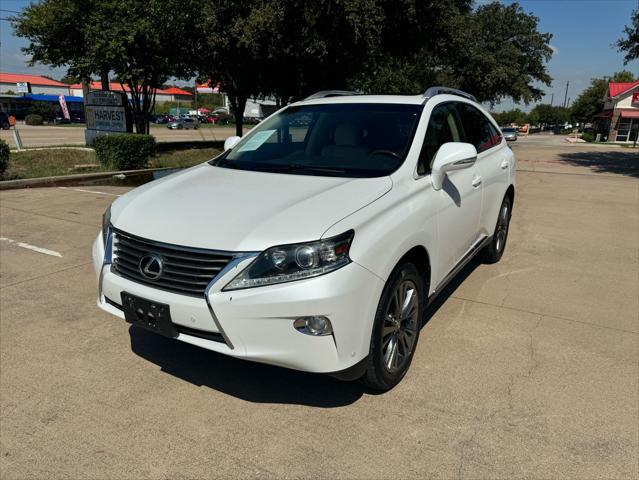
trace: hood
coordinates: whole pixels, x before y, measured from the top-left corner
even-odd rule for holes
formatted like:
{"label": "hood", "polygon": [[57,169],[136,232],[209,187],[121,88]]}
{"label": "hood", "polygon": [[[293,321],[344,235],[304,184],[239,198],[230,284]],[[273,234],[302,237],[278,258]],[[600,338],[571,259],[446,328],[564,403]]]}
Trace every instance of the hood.
{"label": "hood", "polygon": [[274,245],[316,240],[330,227],[340,220],[379,198],[392,188],[391,177],[367,178],[346,178],[298,175],[245,171],[203,164],[144,185],[119,198],[113,204],[111,217],[114,227],[144,238],[178,245],[230,251],[260,251]]}

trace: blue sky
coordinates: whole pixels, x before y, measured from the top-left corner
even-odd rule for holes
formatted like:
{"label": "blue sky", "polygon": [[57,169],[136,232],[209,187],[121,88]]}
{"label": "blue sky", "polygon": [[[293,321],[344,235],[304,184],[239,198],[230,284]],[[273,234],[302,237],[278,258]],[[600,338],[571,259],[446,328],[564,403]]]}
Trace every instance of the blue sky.
{"label": "blue sky", "polygon": [[[553,34],[552,44],[555,53],[548,65],[549,71],[554,80],[552,86],[544,89],[548,92],[544,102],[549,102],[554,92],[554,105],[563,103],[566,81],[570,81],[568,96],[573,101],[579,93],[590,84],[590,78],[608,75],[625,68],[639,77],[639,61],[623,66],[623,56],[610,45],[620,37],[624,26],[630,24],[631,11],[639,5],[639,0],[518,0],[524,10],[539,17],[539,30]],[[0,21],[0,71],[45,74],[59,79],[65,73],[64,69],[53,69],[40,65],[29,69],[19,48],[26,44],[23,40],[13,37],[10,25],[5,21]],[[5,18],[29,4],[31,0],[0,0],[0,17]],[[512,109],[512,101],[506,99],[497,109]],[[501,0],[505,3],[516,3],[511,0]],[[487,3],[487,0],[481,0],[476,3]]]}

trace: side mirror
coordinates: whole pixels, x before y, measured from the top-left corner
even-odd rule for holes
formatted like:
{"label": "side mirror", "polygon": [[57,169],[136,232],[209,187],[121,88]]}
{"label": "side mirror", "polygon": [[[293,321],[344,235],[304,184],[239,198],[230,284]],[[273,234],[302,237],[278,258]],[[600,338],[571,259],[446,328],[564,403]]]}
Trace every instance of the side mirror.
{"label": "side mirror", "polygon": [[241,137],[237,136],[232,136],[228,138],[227,138],[224,143],[224,151],[231,149],[241,140]]}
{"label": "side mirror", "polygon": [[433,164],[431,175],[431,180],[434,190],[441,190],[447,172],[468,168],[474,165],[477,157],[477,152],[475,148],[472,144],[459,142],[449,142],[442,145],[437,152]]}

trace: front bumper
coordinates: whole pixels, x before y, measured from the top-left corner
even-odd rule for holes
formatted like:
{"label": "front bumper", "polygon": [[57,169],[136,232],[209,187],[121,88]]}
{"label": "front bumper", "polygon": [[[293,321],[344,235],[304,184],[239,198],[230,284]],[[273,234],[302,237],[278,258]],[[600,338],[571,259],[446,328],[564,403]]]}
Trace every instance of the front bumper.
{"label": "front bumper", "polygon": [[[93,260],[99,289],[97,305],[105,311],[124,319],[124,315],[120,307],[122,291],[154,301],[170,305],[172,321],[182,329],[177,339],[195,345],[232,356],[304,371],[322,373],[336,372],[350,368],[368,355],[373,322],[384,282],[359,264],[351,263],[338,270],[322,276],[293,282],[234,291],[223,292],[222,288],[240,271],[251,262],[250,258],[239,262],[235,267],[219,274],[210,285],[206,299],[172,293],[137,283],[112,273],[109,263],[104,263],[104,247],[100,233],[93,245]],[[333,327],[333,335],[315,337],[301,333],[293,327],[294,320],[300,316],[322,315],[329,318]],[[221,333],[229,342],[206,339],[207,333]]]}

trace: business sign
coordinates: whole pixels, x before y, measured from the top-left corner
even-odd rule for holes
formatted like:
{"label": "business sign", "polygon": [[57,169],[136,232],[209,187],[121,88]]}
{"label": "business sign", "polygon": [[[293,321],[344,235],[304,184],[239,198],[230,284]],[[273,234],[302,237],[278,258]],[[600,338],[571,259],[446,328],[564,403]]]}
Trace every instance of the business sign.
{"label": "business sign", "polygon": [[110,106],[125,107],[127,102],[126,95],[120,92],[106,91],[91,91],[87,97],[87,104],[97,106]]}
{"label": "business sign", "polygon": [[59,102],[63,116],[65,119],[70,120],[70,116],[69,112],[64,95],[60,94],[62,95],[59,95]]}
{"label": "business sign", "polygon": [[17,82],[16,84],[18,93],[29,93],[30,91],[30,86],[28,82]]}
{"label": "business sign", "polygon": [[631,101],[633,105],[635,105],[639,106],[639,91],[635,92],[634,92],[632,96],[632,100]]}
{"label": "business sign", "polygon": [[112,133],[121,133],[132,132],[132,126],[131,117],[127,109],[128,100],[125,93],[121,92],[105,91],[92,91],[87,96],[86,115],[86,131],[85,136],[87,145],[91,145],[96,136]]}
{"label": "business sign", "polygon": [[98,106],[93,106],[87,105],[86,120],[87,129],[92,130],[99,130],[113,132],[125,132],[129,131],[127,127],[127,121],[125,109],[122,107]]}

